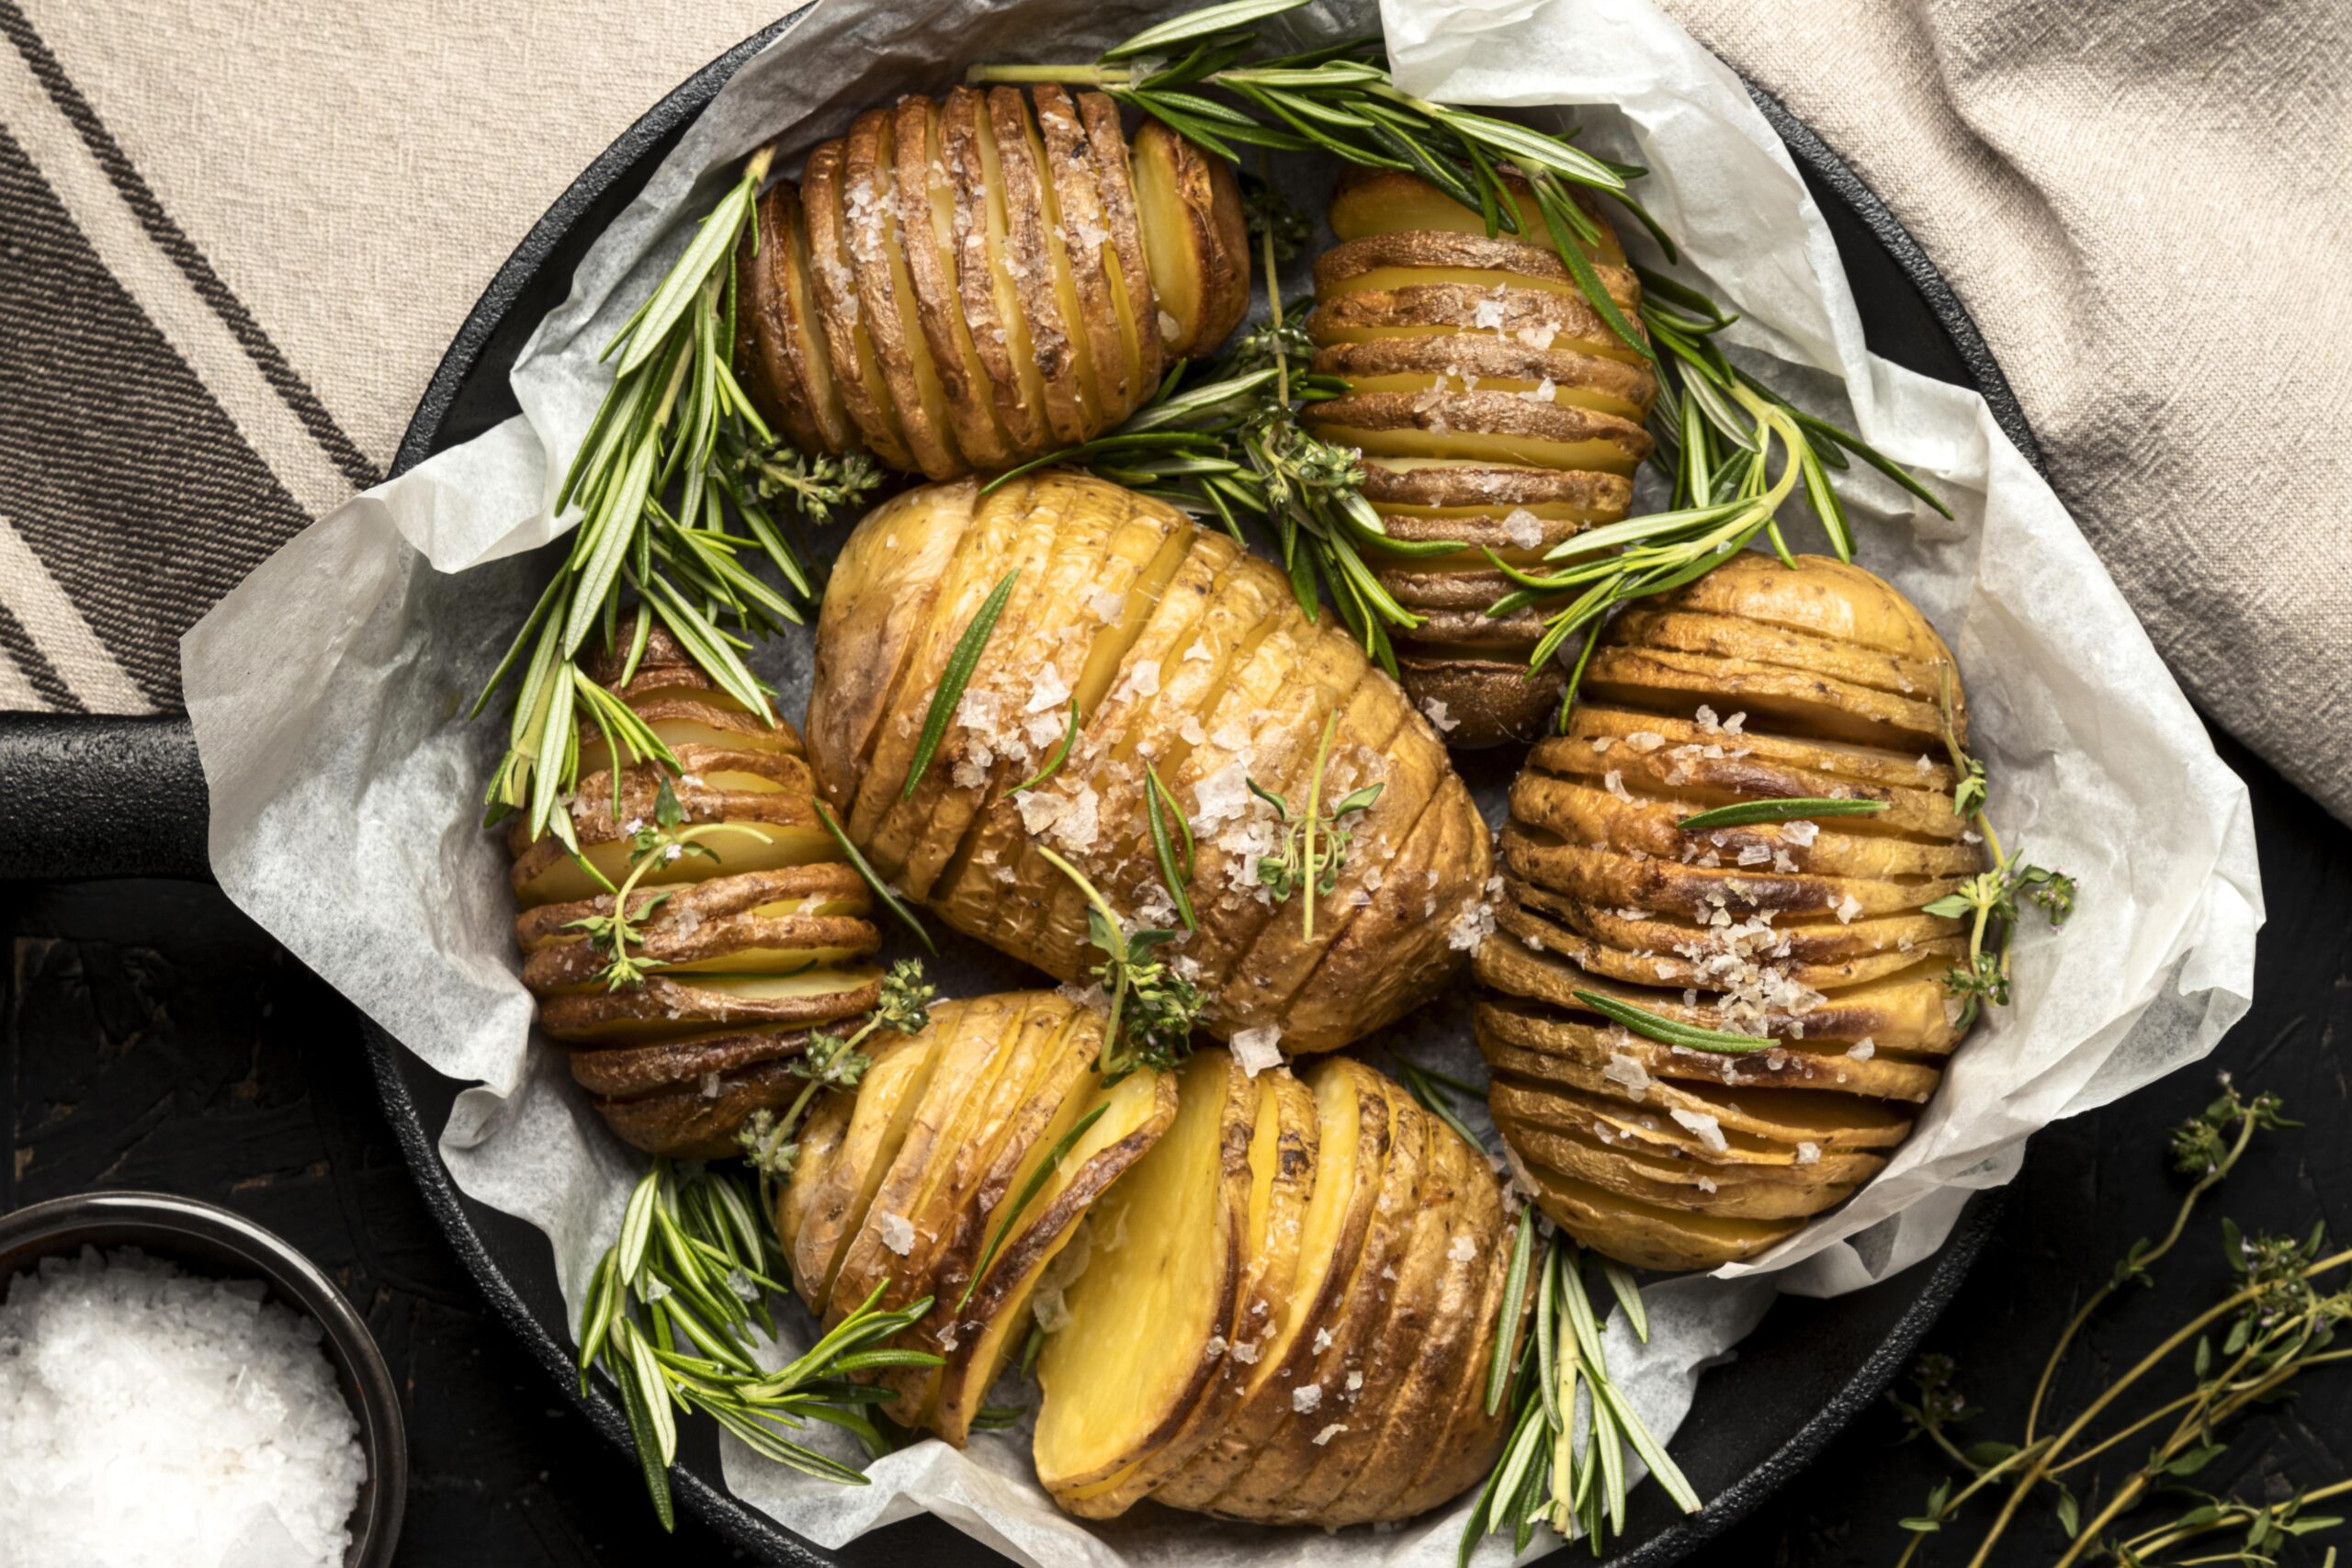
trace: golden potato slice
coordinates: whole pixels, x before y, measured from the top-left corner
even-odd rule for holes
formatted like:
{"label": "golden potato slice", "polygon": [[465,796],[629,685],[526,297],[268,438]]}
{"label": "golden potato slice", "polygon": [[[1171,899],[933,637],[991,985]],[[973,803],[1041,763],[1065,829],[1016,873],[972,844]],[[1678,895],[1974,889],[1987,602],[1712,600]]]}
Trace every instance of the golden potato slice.
{"label": "golden potato slice", "polygon": [[1392,1313],[1390,1334],[1405,1336],[1390,1351],[1402,1359],[1390,1393],[1381,1404],[1374,1405],[1369,1374],[1346,1434],[1334,1434],[1322,1464],[1339,1469],[1336,1490],[1314,1510],[1307,1522],[1332,1525],[1409,1517],[1444,1498],[1417,1493],[1413,1485],[1428,1457],[1429,1445],[1445,1431],[1460,1401],[1483,1395],[1485,1369],[1468,1360],[1480,1334],[1476,1315],[1498,1310],[1486,1295],[1498,1255],[1508,1257],[1514,1238],[1500,1201],[1500,1189],[1482,1150],[1476,1152],[1441,1122],[1430,1130],[1432,1152],[1452,1200],[1442,1219],[1442,1259],[1428,1314],[1419,1319],[1402,1310],[1403,1296]]}
{"label": "golden potato slice", "polygon": [[937,104],[925,97],[907,97],[894,110],[892,146],[900,254],[918,321],[957,447],[971,464],[984,470],[1005,468],[1016,459],[996,412],[997,399],[966,318],[956,281],[956,197],[945,165]]}
{"label": "golden potato slice", "polygon": [[1482,1288],[1471,1322],[1472,1337],[1453,1379],[1441,1419],[1411,1436],[1422,1457],[1410,1480],[1396,1493],[1397,1512],[1419,1512],[1462,1495],[1488,1476],[1499,1460],[1512,1410],[1507,1399],[1492,1416],[1486,1410],[1485,1394],[1492,1362],[1498,1354],[1514,1362],[1530,1327],[1537,1281],[1531,1275],[1521,1289],[1516,1310],[1506,1313],[1505,1304],[1518,1202],[1513,1201],[1503,1215],[1504,1231],[1487,1253]]}
{"label": "golden potato slice", "polygon": [[[1457,203],[1420,177],[1405,172],[1351,167],[1343,171],[1329,211],[1331,225],[1337,237],[1345,243],[1376,235],[1422,231],[1484,236],[1487,231],[1483,214]],[[1512,171],[1502,176],[1518,235],[1531,244],[1548,244],[1549,235],[1530,187]],[[1623,265],[1625,259],[1611,223],[1589,195],[1571,190],[1571,197],[1600,231],[1599,243],[1578,245],[1589,260],[1608,265]]]}
{"label": "golden potato slice", "polygon": [[1234,1338],[1227,1353],[1242,1383],[1225,1425],[1154,1493],[1160,1502],[1194,1510],[1206,1509],[1250,1468],[1261,1448],[1295,1418],[1292,1387],[1311,1372],[1317,1358],[1316,1333],[1339,1313],[1354,1283],[1362,1250],[1382,1191],[1391,1134],[1391,1105],[1378,1074],[1345,1057],[1318,1062],[1304,1081],[1314,1095],[1317,1144],[1314,1182],[1300,1224],[1296,1265],[1286,1299],[1270,1305],[1254,1335]]}
{"label": "golden potato slice", "polygon": [[1150,1494],[1224,1429],[1248,1382],[1245,1368],[1229,1354],[1231,1346],[1261,1331],[1286,1295],[1297,1268],[1301,1223],[1314,1183],[1316,1137],[1314,1095],[1284,1068],[1259,1074],[1256,1120],[1249,1145],[1250,1190],[1246,1222],[1247,1258],[1241,1287],[1235,1297],[1233,1320],[1220,1332],[1225,1349],[1205,1393],[1175,1438],[1114,1479],[1082,1490],[1077,1496],[1086,1517],[1111,1517]]}
{"label": "golden potato slice", "polygon": [[810,153],[804,170],[801,195],[818,316],[827,336],[827,359],[847,413],[867,446],[885,465],[902,469],[915,468],[873,340],[873,323],[866,318],[857,283],[846,205],[843,143],[836,140],[820,145]]}
{"label": "golden potato slice", "polygon": [[[1905,829],[1957,838],[1966,828],[1950,809],[1954,776],[1942,749],[1908,755],[1824,739],[1743,729],[1745,710],[1729,709],[1710,725],[1674,714],[1642,711],[1579,699],[1566,735],[1542,742],[1531,755],[1530,764],[1555,773],[1591,773],[1593,757],[1607,757],[1602,768],[1641,767],[1628,758],[1657,755],[1659,748],[1631,744],[1634,736],[1655,734],[1664,742],[1660,783],[1677,763],[1687,771],[1686,787],[1747,798],[1836,796],[1843,784],[1872,786],[1866,793],[1904,802]],[[1708,756],[1710,746],[1721,750],[1721,756]]]}
{"label": "golden potato slice", "polygon": [[803,451],[824,452],[835,449],[817,420],[796,354],[805,344],[797,330],[786,277],[791,266],[790,228],[797,214],[799,192],[790,181],[779,181],[763,194],[755,209],[752,242],[738,246],[735,258],[737,310],[734,362],[741,383],[767,423]]}
{"label": "golden potato slice", "polygon": [[798,1240],[808,1217],[814,1198],[830,1175],[846,1140],[857,1100],[856,1093],[826,1090],[810,1106],[797,1135],[799,1149],[789,1178],[775,1194],[774,1219],[784,1256],[788,1264],[797,1256]]}
{"label": "golden potato slice", "polygon": [[1657,397],[1656,373],[1645,363],[1631,364],[1580,352],[1566,344],[1549,342],[1542,330],[1525,329],[1516,335],[1469,332],[1438,335],[1380,338],[1331,344],[1317,350],[1312,367],[1319,373],[1341,377],[1357,390],[1468,389],[1478,386],[1525,395],[1549,385],[1553,400],[1584,406],[1640,423]]}
{"label": "golden potato slice", "polygon": [[1094,1492],[1177,1438],[1220,1370],[1246,1268],[1250,1151],[1258,1098],[1255,1083],[1227,1053],[1200,1051],[1180,1069],[1177,1114],[1166,1135],[1094,1206],[1091,1261],[1066,1292],[1067,1319],[1048,1338],[1037,1363],[1041,1397],[1033,1450],[1039,1481],[1064,1507],[1086,1516]]}
{"label": "golden potato slice", "polygon": [[[1100,1107],[1103,1111],[1071,1147],[1019,1220],[1020,1228],[1008,1239],[959,1317],[959,1338],[949,1356],[929,1425],[950,1442],[962,1446],[989,1387],[1024,1339],[1032,1324],[1031,1295],[1073,1239],[1091,1206],[1162,1136],[1174,1119],[1177,1104],[1175,1076],[1138,1071],[1071,1103],[1081,1117]],[[1052,1134],[1057,1141],[1067,1129],[1057,1126]],[[1026,1185],[1026,1170],[1013,1190]]]}
{"label": "golden potato slice", "polygon": [[1094,424],[1084,388],[1083,339],[1071,335],[1070,316],[1064,312],[1054,255],[1049,209],[1051,186],[1027,99],[1016,87],[995,87],[987,94],[987,112],[1005,218],[1003,266],[1010,276],[1043,389],[1045,415],[1056,439],[1067,444],[1085,440]]}
{"label": "golden potato slice", "polygon": [[1590,410],[1535,401],[1509,393],[1479,390],[1442,394],[1351,393],[1308,405],[1305,421],[1327,440],[1357,447],[1369,456],[1459,457],[1630,476],[1651,449],[1651,437],[1637,424]]}
{"label": "golden potato slice", "polygon": [[1397,1291],[1426,1288],[1414,1243],[1421,1213],[1422,1174],[1428,1162],[1427,1118],[1398,1087],[1383,1078],[1377,1087],[1389,1101],[1391,1138],[1377,1200],[1348,1288],[1330,1311],[1310,1325],[1304,1360],[1284,1385],[1288,1407],[1226,1488],[1204,1509],[1221,1517],[1266,1522],[1287,1520],[1285,1501],[1316,1468],[1325,1450],[1314,1439],[1342,1424],[1350,1376],[1362,1377]]}
{"label": "golden potato slice", "polygon": [[1117,104],[1102,93],[1083,91],[1076,97],[1093,162],[1101,206],[1111,248],[1103,258],[1122,340],[1130,362],[1129,383],[1136,404],[1148,400],[1165,370],[1166,346],[1157,328],[1157,307],[1144,243],[1126,143]]}
{"label": "golden potato slice", "polygon": [[1158,310],[1154,319],[1167,353],[1173,357],[1199,357],[1222,343],[1248,311],[1252,262],[1238,186],[1229,166],[1156,120],[1147,118],[1131,141],[1131,170],[1143,243]]}
{"label": "golden potato slice", "polygon": [[1057,439],[1046,420],[1045,382],[1030,343],[1028,319],[1009,265],[1009,220],[1004,180],[985,93],[959,85],[943,102],[940,127],[948,174],[954,192],[955,275],[969,334],[993,394],[997,416],[1015,454],[1044,453]]}
{"label": "golden potato slice", "polygon": [[1613,1193],[1559,1172],[1532,1168],[1544,1211],[1565,1216],[1560,1222],[1585,1244],[1636,1268],[1665,1269],[1700,1269],[1752,1258],[1795,1233],[1803,1221],[1734,1218],[1648,1202]]}
{"label": "golden potato slice", "polygon": [[1375,457],[1366,459],[1363,494],[1387,517],[1415,514],[1446,517],[1471,512],[1525,510],[1539,518],[1565,518],[1586,523],[1607,522],[1623,515],[1631,499],[1631,480],[1625,475],[1458,459],[1419,457]]}
{"label": "golden potato slice", "polygon": [[842,173],[842,233],[860,302],[860,314],[900,431],[917,467],[932,479],[952,479],[968,471],[970,465],[955,446],[942,384],[921,326],[901,240],[896,185],[892,109],[876,108],[857,117],[845,141]]}
{"label": "golden potato slice", "polygon": [[[1387,288],[1366,288],[1325,299],[1311,310],[1304,325],[1317,347],[1383,341],[1487,335],[1532,347],[1560,349],[1634,366],[1647,363],[1640,350],[1624,341],[1582,293],[1512,286],[1509,283],[1408,282]],[[1639,335],[1637,288],[1621,294],[1612,287],[1611,299]]]}
{"label": "golden potato slice", "polygon": [[864,1075],[837,1156],[820,1171],[812,1172],[789,1260],[797,1291],[810,1312],[822,1319],[828,1312],[833,1282],[849,1243],[863,1232],[867,1211],[895,1160],[926,1092],[946,1032],[937,1021],[919,1036],[882,1036],[866,1051],[872,1062]]}
{"label": "golden potato slice", "polygon": [[1095,419],[1104,426],[1121,422],[1148,392],[1136,384],[1136,370],[1122,332],[1111,269],[1116,265],[1116,253],[1107,223],[1091,148],[1079,111],[1067,90],[1048,84],[1033,89],[1036,125],[1042,142],[1050,222],[1048,235],[1057,255],[1057,280],[1063,289],[1063,310],[1072,336],[1079,340]]}

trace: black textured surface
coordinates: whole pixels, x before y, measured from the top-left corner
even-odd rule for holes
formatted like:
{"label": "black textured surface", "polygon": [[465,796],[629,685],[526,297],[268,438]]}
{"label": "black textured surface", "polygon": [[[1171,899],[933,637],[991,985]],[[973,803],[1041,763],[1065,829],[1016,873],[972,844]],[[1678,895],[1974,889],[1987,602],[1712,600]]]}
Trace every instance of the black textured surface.
{"label": "black textured surface", "polygon": [[189,726],[184,717],[112,717],[0,713],[0,878],[16,879],[153,875],[207,876],[206,828],[208,796]]}

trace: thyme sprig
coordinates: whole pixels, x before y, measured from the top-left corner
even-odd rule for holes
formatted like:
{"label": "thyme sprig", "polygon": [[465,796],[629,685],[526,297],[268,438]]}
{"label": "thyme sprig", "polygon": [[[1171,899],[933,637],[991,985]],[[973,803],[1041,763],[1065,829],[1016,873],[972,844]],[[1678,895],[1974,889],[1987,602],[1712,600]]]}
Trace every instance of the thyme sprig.
{"label": "thyme sprig", "polygon": [[1274,809],[1283,834],[1277,852],[1259,857],[1256,867],[1257,880],[1271,890],[1275,902],[1285,902],[1302,886],[1311,890],[1303,906],[1302,940],[1313,941],[1315,909],[1319,897],[1335,890],[1353,840],[1352,830],[1342,824],[1349,818],[1370,810],[1385,786],[1378,782],[1359,787],[1325,808],[1322,798],[1329,757],[1340,716],[1335,708],[1327,719],[1311,775],[1306,803],[1295,819],[1285,797],[1258,784],[1254,779],[1245,779],[1246,788]]}
{"label": "thyme sprig", "polygon": [[1270,319],[1197,379],[1183,363],[1172,367],[1151,400],[1114,432],[1015,468],[990,486],[1046,466],[1077,467],[1220,522],[1238,543],[1244,518],[1272,533],[1297,601],[1310,619],[1319,618],[1325,591],[1351,632],[1392,675],[1397,671],[1388,628],[1410,629],[1422,622],[1391,595],[1367,560],[1367,551],[1413,558],[1459,548],[1448,542],[1395,540],[1360,490],[1364,477],[1360,454],[1317,438],[1297,423],[1300,408],[1340,394],[1344,383],[1306,368],[1312,344],[1281,297],[1275,260],[1299,220],[1261,184],[1250,218],[1261,257]]}
{"label": "thyme sprig", "polygon": [[928,1297],[887,1313],[876,1307],[888,1281],[793,1362],[770,1371],[757,1360],[758,1344],[776,1332],[768,1293],[783,1292],[784,1260],[742,1178],[715,1168],[683,1177],[666,1158],[656,1158],[628,1200],[618,1239],[604,1254],[592,1275],[581,1318],[577,1362],[583,1394],[592,1371],[600,1366],[619,1390],[650,1496],[665,1530],[676,1522],[667,1472],[676,1458],[679,1413],[707,1413],[753,1450],[809,1475],[846,1484],[865,1484],[861,1472],[797,1440],[812,1420],[846,1429],[876,1458],[894,1446],[889,1429],[868,1414],[892,1392],[854,1380],[856,1374],[888,1367],[941,1365],[941,1357],[878,1347],[921,1320],[932,1305]]}
{"label": "thyme sprig", "polygon": [[[766,691],[741,657],[753,639],[803,621],[801,605],[814,596],[813,577],[782,526],[785,510],[814,521],[863,498],[881,477],[864,458],[808,460],[776,438],[732,371],[737,305],[734,260],[739,245],[758,243],[753,207],[774,153],[762,148],[700,224],[680,257],[604,351],[616,374],[554,500],[555,513],[580,513],[566,560],[537,603],[470,710],[477,716],[511,678],[516,681],[507,751],[492,774],[484,800],[489,822],[523,811],[532,838],[551,832],[570,846],[572,833],[560,804],[576,785],[583,722],[598,727],[616,772],[648,760],[677,773],[672,750],[582,669],[592,645],[628,649],[630,673],[655,623],[664,626],[720,691],[772,723]],[[787,584],[780,592],[753,569],[764,560]],[[623,626],[624,591],[636,601]]]}
{"label": "thyme sprig", "polygon": [[1984,765],[1963,750],[1957,735],[1951,671],[1945,667],[1940,693],[1943,735],[1958,780],[1954,793],[1954,811],[1970,821],[1994,860],[1991,868],[1963,882],[1955,891],[1923,907],[1926,914],[1971,921],[1966,959],[1948,971],[1945,979],[1948,994],[1962,1000],[1952,1026],[1965,1030],[1986,1004],[2005,1007],[2010,999],[2010,945],[2019,921],[2019,898],[2042,910],[2052,927],[2062,927],[2073,912],[2078,890],[2075,879],[2021,860],[2021,852],[2007,852],[1985,811],[1989,788]]}
{"label": "thyme sprig", "polygon": [[624,824],[629,832],[629,870],[616,889],[575,849],[574,861],[613,893],[613,912],[607,916],[591,916],[567,922],[565,930],[580,930],[593,949],[607,959],[595,976],[610,993],[640,986],[648,973],[667,964],[643,955],[643,925],[679,888],[669,887],[631,903],[646,874],[692,854],[719,863],[721,856],[707,840],[733,834],[763,843],[771,841],[767,832],[747,825],[719,822],[689,826],[668,775],[658,783],[654,823]]}
{"label": "thyme sprig", "polygon": [[763,1208],[766,1209],[767,1183],[790,1178],[800,1148],[795,1138],[808,1106],[820,1089],[854,1090],[871,1064],[871,1057],[858,1048],[871,1036],[885,1028],[905,1035],[918,1034],[930,1025],[929,1004],[936,997],[936,987],[926,980],[920,960],[896,961],[881,979],[877,1004],[855,1031],[847,1036],[812,1029],[802,1055],[785,1061],[785,1070],[808,1081],[782,1115],[766,1109],[756,1110],[736,1134],[745,1158],[762,1177]]}
{"label": "thyme sprig", "polygon": [[1178,969],[1153,953],[1182,933],[1171,930],[1146,929],[1130,931],[1091,881],[1054,850],[1039,843],[1034,848],[1075,885],[1087,901],[1090,941],[1105,957],[1091,973],[1108,993],[1108,1016],[1097,1071],[1108,1085],[1139,1067],[1170,1071],[1191,1054],[1191,1036],[1207,998]]}
{"label": "thyme sprig", "polygon": [[[2191,1318],[2096,1394],[2079,1415],[2054,1431],[2041,1430],[2058,1368],[2087,1323],[2120,1290],[2154,1283],[2153,1267],[2179,1243],[2199,1203],[2234,1170],[2258,1131],[2294,1127],[2274,1095],[2244,1096],[2224,1076],[2221,1096],[2172,1132],[2169,1152],[2176,1169],[2194,1179],[2161,1240],[2138,1239],[2070,1320],[2048,1355],[2018,1441],[1968,1440],[1956,1428],[1981,1413],[1960,1393],[1948,1358],[1926,1357],[1913,1373],[1911,1393],[1889,1394],[1914,1438],[1928,1439],[1967,1478],[1939,1481],[1921,1512],[1900,1522],[1910,1536],[1897,1565],[1907,1568],[1928,1537],[1954,1528],[1972,1499],[2005,1489],[2007,1495],[1971,1560],[1972,1568],[2004,1560],[1997,1550],[2029,1501],[2045,1499],[2068,1541],[2056,1568],[2096,1561],[2130,1565],[2228,1563],[2271,1568],[2286,1541],[2343,1522],[2311,1511],[2312,1505],[2352,1494],[2351,1479],[2251,1503],[2199,1490],[2192,1481],[2228,1452],[2226,1423],[2253,1406],[2291,1396],[2293,1380],[2317,1368],[2352,1359],[2352,1351],[2332,1348],[2336,1326],[2352,1316],[2352,1291],[2322,1283],[2352,1263],[2352,1251],[2324,1256],[2322,1230],[2303,1237],[2247,1235],[2224,1219],[2221,1237],[2231,1277],[2226,1295]],[[2092,1428],[2145,1380],[2186,1353],[2189,1388],[2092,1440]],[[2117,1481],[2086,1476],[2080,1468],[2119,1449],[2145,1455]],[[2183,1560],[2175,1550],[2223,1531],[2236,1537],[2236,1545]],[[2127,1534],[2124,1519],[2166,1498],[2166,1517]]]}

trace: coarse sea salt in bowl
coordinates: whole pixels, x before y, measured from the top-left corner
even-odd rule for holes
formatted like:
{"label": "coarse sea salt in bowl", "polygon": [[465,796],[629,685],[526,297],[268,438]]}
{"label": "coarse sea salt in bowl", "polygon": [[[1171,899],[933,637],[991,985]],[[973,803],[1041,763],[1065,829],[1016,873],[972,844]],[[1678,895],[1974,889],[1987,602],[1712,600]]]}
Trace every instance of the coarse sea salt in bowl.
{"label": "coarse sea salt in bowl", "polygon": [[[16,1461],[0,1485],[0,1512],[36,1510],[36,1520],[0,1519],[0,1568],[35,1560],[13,1555],[31,1540],[80,1540],[75,1555],[44,1562],[168,1562],[179,1568],[300,1568],[338,1561],[346,1568],[388,1568],[398,1539],[408,1475],[404,1428],[390,1373],[365,1325],[327,1275],[281,1238],[229,1210],[163,1193],[100,1192],[41,1202],[0,1218],[0,1448]],[[62,1509],[119,1492],[76,1443],[97,1435],[152,1473],[135,1475],[140,1504],[177,1493],[226,1505],[215,1517],[181,1517],[167,1540],[132,1540],[153,1510],[132,1506],[112,1517],[72,1518]],[[88,1432],[55,1431],[59,1407],[95,1399]],[[55,1506],[43,1509],[42,1476],[26,1472],[28,1456],[55,1465]],[[210,1403],[209,1447],[175,1427],[207,1420]],[[328,1520],[356,1491],[340,1529]],[[135,1410],[112,1392],[138,1390]]]}

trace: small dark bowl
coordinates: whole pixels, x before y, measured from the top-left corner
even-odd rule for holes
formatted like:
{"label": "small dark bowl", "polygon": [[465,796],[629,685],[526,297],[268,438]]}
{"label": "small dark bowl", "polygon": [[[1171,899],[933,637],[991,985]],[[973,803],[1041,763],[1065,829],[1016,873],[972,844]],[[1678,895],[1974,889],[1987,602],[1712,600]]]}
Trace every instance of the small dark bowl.
{"label": "small dark bowl", "polygon": [[332,1280],[301,1253],[261,1225],[220,1207],[164,1193],[101,1191],[34,1204],[0,1218],[0,1295],[9,1281],[47,1256],[76,1256],[85,1245],[106,1250],[132,1247],[202,1277],[259,1279],[269,1298],[319,1321],[342,1393],[358,1418],[368,1469],[349,1527],[352,1538],[345,1568],[390,1568],[404,1509],[408,1466],[405,1432],[396,1390],[384,1359],[364,1323]]}

